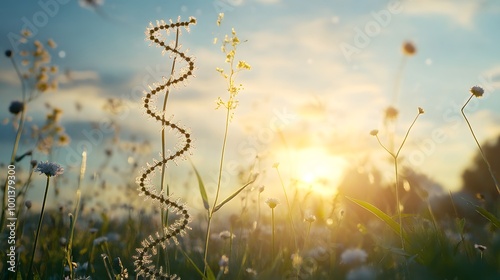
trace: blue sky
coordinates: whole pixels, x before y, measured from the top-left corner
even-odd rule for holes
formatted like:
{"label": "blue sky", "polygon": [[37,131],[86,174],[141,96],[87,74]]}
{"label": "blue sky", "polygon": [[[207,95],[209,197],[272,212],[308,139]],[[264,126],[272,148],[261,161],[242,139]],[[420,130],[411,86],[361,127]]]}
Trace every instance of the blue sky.
{"label": "blue sky", "polygon": [[[168,73],[169,58],[145,40],[144,30],[151,21],[195,17],[199,20],[189,33],[184,32],[179,42],[197,59],[196,77],[173,91],[169,102],[173,118],[190,128],[195,139],[195,149],[191,158],[202,169],[207,181],[212,181],[217,168],[224,118],[224,112],[214,110],[217,97],[226,95],[224,81],[214,69],[225,65],[219,44],[213,45],[213,37],[221,38],[234,27],[240,39],[247,41],[239,46],[237,56],[251,65],[253,69],[236,77],[246,88],[240,94],[240,105],[231,124],[227,162],[229,166],[251,164],[257,151],[262,157],[263,184],[273,185],[276,178],[270,165],[280,161],[287,176],[307,181],[326,174],[337,174],[350,165],[366,157],[383,163],[386,156],[368,131],[378,128],[384,136],[383,111],[391,102],[398,70],[402,60],[406,59],[401,75],[396,142],[398,143],[421,106],[426,112],[418,120],[402,153],[408,165],[435,180],[446,189],[457,190],[460,186],[460,174],[478,150],[458,110],[469,96],[468,89],[477,83],[488,91],[481,100],[474,100],[467,113],[481,143],[500,134],[500,95],[500,58],[498,54],[500,17],[500,4],[494,1],[286,1],[282,0],[150,1],[104,1],[97,11],[82,7],[78,1],[48,0],[49,10],[36,3],[8,0],[0,13],[0,48],[11,49],[9,34],[18,34],[27,20],[37,28],[32,39],[44,41],[51,37],[58,43],[51,60],[62,70],[72,70],[74,81],[69,83],[61,76],[60,91],[46,94],[30,106],[29,114],[33,123],[41,124],[46,113],[45,102],[64,109],[63,122],[72,139],[71,146],[58,151],[58,161],[69,166],[68,155],[85,138],[81,131],[89,130],[89,121],[98,122],[109,117],[101,108],[106,99],[112,97],[123,99],[128,112],[118,119],[124,139],[134,138],[151,142],[151,155],[158,155],[160,128],[143,113],[135,89],[143,86],[143,79]],[[20,85],[9,60],[4,57],[0,60],[1,120],[10,118],[7,108],[11,101],[20,98]],[[1,125],[1,162],[8,162],[13,140],[11,125]],[[418,50],[414,56],[404,58],[400,48],[405,41],[412,41]],[[102,144],[89,153],[89,162],[102,162]],[[226,13],[221,28],[214,24],[220,11]],[[81,113],[74,110],[75,101],[84,105]],[[282,134],[271,124],[277,120]],[[346,56],[346,46],[356,52]],[[289,149],[285,149],[282,139],[286,139]]]}

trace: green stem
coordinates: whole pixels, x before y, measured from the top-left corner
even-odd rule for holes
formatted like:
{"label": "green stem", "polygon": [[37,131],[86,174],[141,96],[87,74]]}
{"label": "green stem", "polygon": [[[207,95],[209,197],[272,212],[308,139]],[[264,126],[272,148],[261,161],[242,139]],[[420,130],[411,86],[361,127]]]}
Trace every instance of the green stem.
{"label": "green stem", "polygon": [[492,168],[483,151],[482,148],[477,139],[471,125],[466,116],[464,110],[467,105],[470,101],[474,95],[471,95],[467,101],[461,109],[461,112],[464,118],[465,119],[470,131],[480,151],[482,157],[488,168],[488,170],[494,182],[497,191],[500,195],[500,185],[495,176],[493,172]]}
{"label": "green stem", "polygon": [[28,279],[30,280],[34,278],[32,274],[33,263],[35,254],[36,252],[36,248],[38,239],[42,224],[45,206],[46,199],[48,191],[50,179],[50,176],[47,176],[45,191],[43,200],[42,204],[41,213],[39,219],[37,230],[35,237],[32,253],[28,271],[27,278]]}
{"label": "green stem", "polygon": [[270,209],[272,210],[272,256],[274,262],[275,257],[276,259],[275,252],[275,219],[274,208]]}
{"label": "green stem", "polygon": [[205,265],[204,272],[206,272],[207,260],[209,244],[209,240],[211,225],[212,218],[214,213],[214,210],[218,200],[220,191],[222,177],[223,165],[227,140],[230,115],[231,108],[227,106],[226,117],[225,128],[222,148],[219,169],[218,180],[216,193],[212,209],[210,210],[208,218],[206,236],[205,240],[204,263]]}

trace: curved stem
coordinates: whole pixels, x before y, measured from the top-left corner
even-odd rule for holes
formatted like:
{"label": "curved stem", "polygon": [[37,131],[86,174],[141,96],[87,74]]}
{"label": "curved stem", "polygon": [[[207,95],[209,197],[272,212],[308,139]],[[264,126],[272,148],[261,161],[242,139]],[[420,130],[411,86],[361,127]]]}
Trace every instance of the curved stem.
{"label": "curved stem", "polygon": [[46,199],[50,180],[50,176],[47,176],[45,191],[43,200],[42,204],[41,213],[39,219],[37,230],[35,237],[31,258],[28,271],[27,278],[28,279],[30,280],[34,278],[32,274],[33,263],[38,239],[42,224],[44,213]]}
{"label": "curved stem", "polygon": [[500,195],[500,185],[495,176],[493,172],[492,168],[483,151],[482,148],[477,139],[470,123],[465,114],[464,110],[467,105],[470,101],[474,95],[471,95],[462,108],[461,107],[461,112],[469,128],[477,146],[478,146],[480,152],[484,162],[485,162],[488,168],[488,170],[494,182],[497,191]]}

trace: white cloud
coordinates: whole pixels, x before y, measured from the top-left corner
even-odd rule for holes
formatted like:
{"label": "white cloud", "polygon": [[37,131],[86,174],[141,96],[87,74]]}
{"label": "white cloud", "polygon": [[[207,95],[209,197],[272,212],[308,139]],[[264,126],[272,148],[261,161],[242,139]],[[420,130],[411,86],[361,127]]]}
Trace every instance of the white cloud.
{"label": "white cloud", "polygon": [[475,15],[476,15],[480,7],[481,3],[480,1],[467,1],[463,0],[459,1],[449,0],[443,0],[439,1],[431,0],[421,0],[417,1],[407,1],[403,3],[404,13],[422,16],[433,15],[438,15],[446,17],[462,27],[468,28],[472,28]]}

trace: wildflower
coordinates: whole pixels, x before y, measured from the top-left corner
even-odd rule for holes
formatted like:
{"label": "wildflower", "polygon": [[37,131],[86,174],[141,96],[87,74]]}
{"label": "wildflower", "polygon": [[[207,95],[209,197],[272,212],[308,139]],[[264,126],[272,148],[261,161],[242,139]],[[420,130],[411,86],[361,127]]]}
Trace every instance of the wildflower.
{"label": "wildflower", "polygon": [[37,160],[31,160],[30,165],[31,163],[32,168],[35,168],[37,166],[38,162]]}
{"label": "wildflower", "polygon": [[11,50],[6,50],[5,52],[5,56],[9,58],[12,57],[12,53],[13,54]]}
{"label": "wildflower", "polygon": [[370,131],[370,135],[375,136],[377,136],[379,132],[379,130],[375,129]]}
{"label": "wildflower", "polygon": [[272,166],[274,168],[278,168],[279,166],[279,162],[275,162]]}
{"label": "wildflower", "polygon": [[259,187],[259,192],[261,193],[265,190],[265,186],[263,185]]}
{"label": "wildflower", "polygon": [[356,248],[354,249],[348,249],[344,251],[341,255],[341,262],[347,264],[359,263],[363,263],[366,261],[368,254],[362,249]]}
{"label": "wildflower", "polygon": [[239,61],[237,67],[239,69],[243,69],[250,70],[251,68],[251,66],[244,61]]}
{"label": "wildflower", "polygon": [[9,112],[15,115],[16,115],[22,111],[23,111],[24,107],[24,103],[19,101],[12,101],[9,107]]}
{"label": "wildflower", "polygon": [[475,248],[482,252],[486,250],[487,248],[486,246],[478,244],[475,244],[474,247]]}
{"label": "wildflower", "polygon": [[291,255],[292,265],[295,269],[299,269],[303,262],[303,258],[301,257],[299,253],[296,253]]}
{"label": "wildflower", "polygon": [[219,233],[219,237],[224,240],[226,240],[230,238],[232,239],[236,237],[235,235],[226,230],[227,231],[223,231]]}
{"label": "wildflower", "polygon": [[224,274],[227,274],[229,271],[228,264],[229,266],[229,259],[226,255],[222,255],[221,260],[220,258],[218,265],[219,263],[220,270],[223,271]]}
{"label": "wildflower", "polygon": [[424,114],[424,109],[420,107],[418,107],[418,110],[419,114]]}
{"label": "wildflower", "polygon": [[221,26],[220,25],[224,17],[224,13],[219,13],[217,21],[217,26]]}
{"label": "wildflower", "polygon": [[61,237],[59,240],[60,245],[63,247],[65,247],[67,244],[67,239],[65,237]]}
{"label": "wildflower", "polygon": [[32,203],[31,200],[27,200],[25,203],[25,205],[28,210],[32,207]]}
{"label": "wildflower", "polygon": [[108,241],[108,238],[106,236],[103,236],[99,237],[95,239],[94,238],[93,245],[95,246],[99,245]]}
{"label": "wildflower", "polygon": [[305,216],[304,221],[311,223],[316,221],[316,216],[310,213],[309,214]]}
{"label": "wildflower", "polygon": [[245,271],[251,276],[256,276],[257,274],[256,270],[255,270],[251,268],[247,268]]}
{"label": "wildflower", "polygon": [[399,113],[397,109],[391,106],[390,106],[386,109],[385,114],[385,118],[389,120],[394,119],[396,119]]}
{"label": "wildflower", "polygon": [[408,55],[406,56],[411,56],[415,54],[416,53],[416,49],[415,45],[411,42],[404,42],[402,50],[403,50],[403,54]]}
{"label": "wildflower", "polygon": [[35,171],[42,173],[49,177],[63,174],[64,170],[59,164],[46,161],[47,162],[39,162],[36,167],[36,169]]}
{"label": "wildflower", "polygon": [[274,209],[277,205],[281,204],[280,203],[279,199],[275,198],[269,198],[265,201],[271,209]]}
{"label": "wildflower", "polygon": [[57,45],[53,39],[49,39],[47,42],[47,45],[52,48],[53,48],[53,49],[57,47]]}
{"label": "wildflower", "polygon": [[479,98],[480,97],[484,94],[484,89],[482,87],[478,86],[473,86],[472,88],[471,86],[470,92],[475,96]]}

